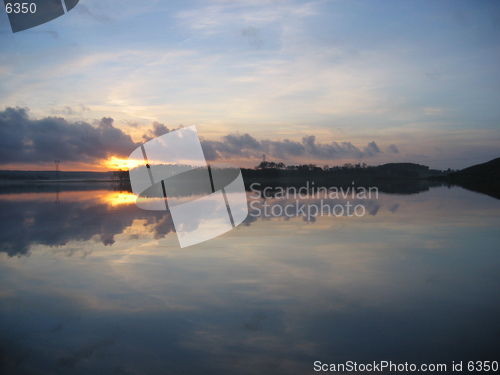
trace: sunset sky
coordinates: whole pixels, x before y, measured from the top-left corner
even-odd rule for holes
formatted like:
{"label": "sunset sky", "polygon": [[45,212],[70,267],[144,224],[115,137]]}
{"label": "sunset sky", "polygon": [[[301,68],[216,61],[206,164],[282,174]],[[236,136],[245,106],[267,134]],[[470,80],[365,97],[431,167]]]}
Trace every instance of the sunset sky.
{"label": "sunset sky", "polygon": [[417,162],[436,168],[461,168],[500,157],[500,1],[355,1],[221,0],[217,1],[101,0],[80,0],[80,4],[67,14],[51,22],[23,32],[12,34],[6,13],[0,10],[0,169],[53,169],[53,159],[60,159],[62,169],[106,170],[113,166],[109,159],[126,159],[139,143],[180,126],[196,125],[208,160],[227,160],[246,167],[257,165],[264,152],[269,159],[290,164],[310,162],[335,165],[358,161],[373,165],[389,162]]}

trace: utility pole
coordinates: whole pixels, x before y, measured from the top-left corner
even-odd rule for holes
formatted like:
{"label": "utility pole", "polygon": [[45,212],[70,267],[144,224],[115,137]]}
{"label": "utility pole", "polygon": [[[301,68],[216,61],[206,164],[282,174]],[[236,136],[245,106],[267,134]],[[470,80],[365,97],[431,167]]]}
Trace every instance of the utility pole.
{"label": "utility pole", "polygon": [[56,180],[59,180],[59,167],[60,161],[58,160],[53,161],[55,162],[56,170]]}

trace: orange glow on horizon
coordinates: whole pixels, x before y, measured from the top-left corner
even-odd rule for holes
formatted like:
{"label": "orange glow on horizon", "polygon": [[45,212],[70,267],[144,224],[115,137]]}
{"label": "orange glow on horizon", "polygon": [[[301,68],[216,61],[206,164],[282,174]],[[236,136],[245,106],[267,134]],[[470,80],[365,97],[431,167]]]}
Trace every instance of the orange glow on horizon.
{"label": "orange glow on horizon", "polygon": [[93,190],[90,195],[88,191],[62,191],[58,193],[54,192],[19,193],[15,194],[5,194],[0,197],[1,200],[13,201],[17,202],[22,201],[30,201],[34,200],[41,201],[54,201],[58,198],[60,201],[73,202],[83,202],[88,201],[90,202],[99,201],[110,206],[114,206],[135,204],[137,198],[133,193],[125,191],[120,192],[105,190]]}
{"label": "orange glow on horizon", "polygon": [[122,169],[123,170],[129,170],[144,164],[144,160],[135,160],[123,159],[112,156],[112,157],[105,161],[104,161],[103,165],[110,170]]}
{"label": "orange glow on horizon", "polygon": [[108,193],[101,197],[101,200],[105,203],[112,206],[124,205],[135,204],[137,198],[135,194],[128,192],[114,192],[112,193]]}

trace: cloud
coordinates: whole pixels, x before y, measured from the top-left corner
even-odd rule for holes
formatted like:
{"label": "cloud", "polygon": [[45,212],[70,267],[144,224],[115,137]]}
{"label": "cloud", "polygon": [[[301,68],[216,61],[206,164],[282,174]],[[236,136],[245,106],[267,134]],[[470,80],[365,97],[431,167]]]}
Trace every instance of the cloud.
{"label": "cloud", "polygon": [[249,24],[265,25],[272,24],[287,24],[294,20],[300,19],[317,15],[318,11],[316,2],[306,2],[290,1],[278,2],[270,1],[228,1],[215,3],[210,3],[206,6],[182,11],[175,16],[180,20],[182,24],[192,29],[213,33],[221,33],[228,30],[226,29],[234,25]]}
{"label": "cloud", "polygon": [[222,137],[221,141],[202,140],[202,145],[205,155],[208,160],[215,160],[221,158],[241,157],[248,158],[259,157],[262,153],[275,158],[281,159],[301,157],[305,159],[317,159],[328,160],[346,158],[361,158],[372,157],[381,152],[375,141],[371,142],[365,147],[361,149],[349,142],[316,143],[316,137],[312,135],[303,137],[300,142],[287,139],[276,141],[265,139],[259,141],[247,133],[245,134],[233,134]]}
{"label": "cloud", "polygon": [[[0,164],[52,162],[54,160],[96,163],[112,156],[126,158],[141,144],[133,141],[130,135],[114,126],[114,120],[108,116],[93,124],[81,121],[70,121],[60,117],[47,117],[40,119],[31,119],[26,108],[7,108],[0,112]],[[349,142],[341,142],[319,143],[314,135],[303,136],[300,141],[287,139],[280,140],[258,139],[247,133],[243,134],[237,133],[224,135],[218,140],[200,139],[207,160],[228,159],[256,159],[265,154],[273,158],[283,160],[301,158],[305,161],[314,160],[336,160],[345,158],[358,159],[374,157],[382,152],[374,140],[363,147],[359,147]],[[163,123],[153,122],[152,127],[142,134],[143,143],[180,128],[170,128]],[[390,145],[387,150],[391,153],[399,153],[396,145]],[[71,107],[64,107],[69,111]]]}
{"label": "cloud", "polygon": [[244,28],[241,32],[241,36],[247,41],[250,46],[257,48],[261,47],[263,43],[263,41],[260,35],[260,32],[258,28],[251,26]]}
{"label": "cloud", "polygon": [[373,156],[381,152],[377,144],[373,141],[366,146],[364,150],[365,154],[369,156]]}
{"label": "cloud", "polygon": [[[155,239],[163,238],[170,233],[175,231],[170,212],[138,210],[135,205],[128,205],[112,206],[101,201],[77,200],[63,200],[56,205],[52,200],[21,200],[9,199],[5,195],[0,201],[0,253],[5,253],[11,256],[18,256],[29,255],[32,245],[39,244],[54,247],[64,246],[73,241],[88,241],[93,238],[107,246],[112,246],[115,242],[115,235],[123,233],[124,229],[131,226],[134,220],[138,219],[145,220],[152,234]],[[59,190],[63,191],[69,187],[60,187]],[[82,195],[86,194],[82,190]]]}
{"label": "cloud", "polygon": [[397,146],[393,144],[392,144],[387,147],[387,152],[395,154],[398,154],[399,152],[399,150]]}
{"label": "cloud", "polygon": [[80,115],[85,112],[90,112],[90,108],[87,107],[83,105],[80,105],[79,108],[75,108],[68,106],[64,106],[64,107],[60,109],[56,109],[50,110],[51,114],[58,115],[62,115],[71,116]]}
{"label": "cloud", "polygon": [[143,138],[145,142],[149,141],[155,138],[168,133],[171,131],[168,127],[161,123],[159,123],[155,121],[152,125],[153,125],[153,129],[149,129],[142,137]]}
{"label": "cloud", "polygon": [[392,205],[391,206],[389,209],[389,211],[393,213],[397,212],[397,209],[398,211],[400,205],[398,204],[400,203],[396,203]]}
{"label": "cloud", "polygon": [[94,126],[85,122],[71,122],[59,117],[47,117],[37,120],[31,119],[28,114],[28,110],[24,108],[7,108],[0,112],[0,163],[4,164],[13,163],[27,163],[50,162],[56,159],[64,161],[92,162],[112,156],[127,157],[136,146],[131,137],[113,125],[114,119],[107,117],[103,118]]}

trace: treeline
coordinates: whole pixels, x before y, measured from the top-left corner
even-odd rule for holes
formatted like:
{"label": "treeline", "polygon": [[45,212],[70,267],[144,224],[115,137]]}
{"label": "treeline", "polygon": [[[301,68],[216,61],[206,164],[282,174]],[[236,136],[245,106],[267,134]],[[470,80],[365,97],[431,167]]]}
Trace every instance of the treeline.
{"label": "treeline", "polygon": [[119,169],[121,170],[113,171],[111,175],[112,180],[119,181],[129,181],[129,171],[127,170],[123,170]]}
{"label": "treeline", "polygon": [[[293,165],[287,166],[282,162],[263,161],[259,165],[254,168],[260,170],[270,169],[287,170],[310,171],[328,171],[332,169],[327,164],[322,167],[320,167],[315,164],[311,164]],[[342,166],[336,167],[332,167],[341,170],[346,170],[367,168],[368,167],[366,163],[359,163],[355,164],[347,163]]]}
{"label": "treeline", "polygon": [[331,167],[327,165],[320,167],[315,164],[292,165],[288,166],[281,162],[277,163],[272,161],[264,161],[252,169],[246,169],[244,174],[255,177],[259,176],[272,177],[302,175],[312,175],[323,176],[327,175],[344,176],[359,176],[375,178],[425,178],[433,176],[441,176],[452,172],[450,169],[446,171],[436,170],[431,169],[427,166],[414,163],[390,163],[377,166],[369,166],[365,163],[347,163],[343,165]]}

